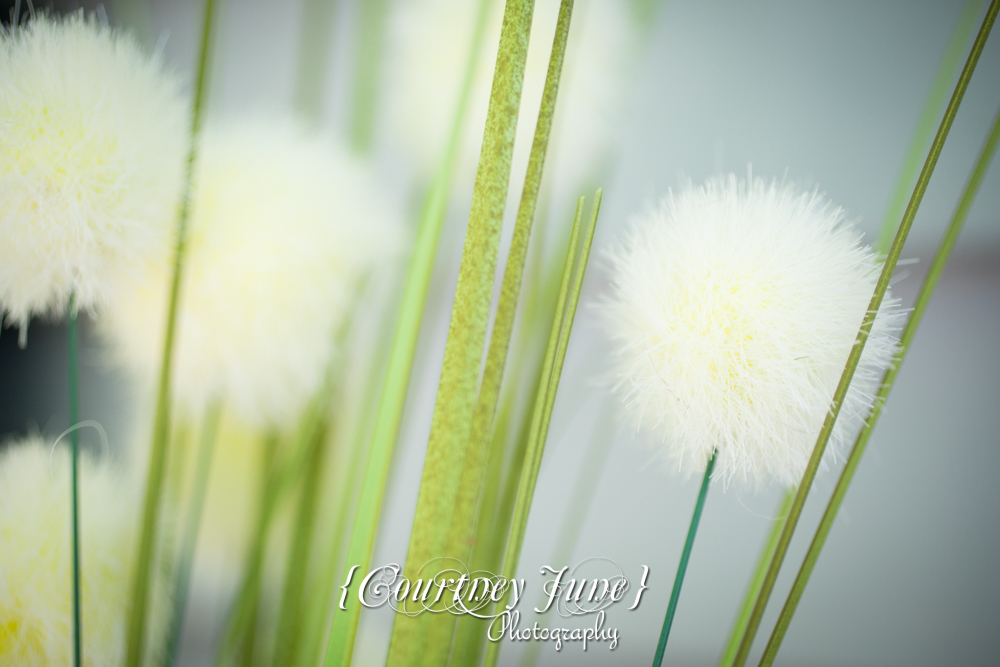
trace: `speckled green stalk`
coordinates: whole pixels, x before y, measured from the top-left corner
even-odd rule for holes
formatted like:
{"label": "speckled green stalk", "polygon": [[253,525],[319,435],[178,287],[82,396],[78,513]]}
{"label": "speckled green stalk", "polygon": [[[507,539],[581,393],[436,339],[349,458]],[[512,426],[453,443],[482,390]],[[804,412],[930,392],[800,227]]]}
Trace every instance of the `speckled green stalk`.
{"label": "speckled green stalk", "polygon": [[830,410],[825,420],[813,452],[805,470],[776,549],[735,660],[736,667],[742,667],[746,661],[769,598],[821,459],[869,334],[917,211],[974,70],[1000,7],[1000,0],[994,0],[991,4],[948,106],[923,167],[885,262],[870,303],[843,373],[834,395]]}

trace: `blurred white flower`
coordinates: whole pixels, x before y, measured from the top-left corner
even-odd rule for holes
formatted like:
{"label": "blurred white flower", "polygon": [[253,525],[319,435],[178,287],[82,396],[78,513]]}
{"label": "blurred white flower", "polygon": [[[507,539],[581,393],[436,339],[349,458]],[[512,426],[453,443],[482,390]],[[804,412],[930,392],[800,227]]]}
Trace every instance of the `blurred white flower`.
{"label": "blurred white flower", "polygon": [[[396,216],[363,167],[326,137],[307,133],[290,120],[252,119],[205,129],[198,155],[180,301],[174,369],[174,386],[180,407],[196,418],[213,399],[222,398],[246,425],[288,427],[321,386],[338,329],[348,313],[362,275],[401,250],[403,233]],[[147,272],[109,308],[105,330],[126,365],[148,379],[156,376],[160,355],[171,265],[166,260],[149,264]]]}
{"label": "blurred white flower", "polygon": [[[0,664],[24,666],[65,665],[72,664],[72,604],[70,531],[69,460],[65,447],[51,451],[40,439],[7,444],[0,455],[0,568]],[[126,610],[130,597],[138,523],[138,495],[118,470],[83,455],[80,470],[80,546],[83,641],[82,648],[85,665],[118,665],[124,662]],[[160,574],[153,595],[150,651],[161,650],[170,609],[168,580],[160,568],[155,569]]]}
{"label": "blurred white flower", "polygon": [[[470,48],[478,2],[466,0],[415,0],[393,4],[387,52],[387,122],[390,135],[409,152],[414,165],[428,180],[443,154]],[[545,170],[552,188],[571,188],[573,197],[586,180],[594,178],[602,157],[610,147],[638,37],[629,5],[625,0],[577,0],[574,9]],[[531,32],[513,162],[512,184],[524,178],[542,95],[560,2],[536,2]],[[458,169],[470,185],[475,176],[485,124],[505,2],[493,2],[475,80]]]}
{"label": "blurred white flower", "polygon": [[[860,245],[860,234],[843,221],[843,213],[814,192],[796,193],[791,186],[757,180],[740,182],[732,175],[668,195],[658,208],[638,217],[620,247],[610,253],[613,293],[599,305],[606,327],[618,345],[616,390],[636,426],[661,436],[670,459],[683,473],[701,472],[715,448],[718,452],[715,476],[726,481],[736,478],[758,482],[770,476],[787,485],[797,484],[807,463],[870,300],[881,267],[871,249]],[[844,440],[853,436],[866,416],[882,376],[898,345],[892,333],[899,321],[899,305],[888,293],[877,317],[832,436],[827,458],[835,457]]]}
{"label": "blurred white flower", "polygon": [[70,293],[75,292],[75,307],[92,310],[107,305],[117,284],[128,278],[136,263],[152,254],[164,253],[176,217],[187,131],[187,109],[175,77],[166,75],[159,61],[147,55],[131,37],[103,27],[79,13],[61,20],[40,14],[24,26],[0,33],[0,306],[10,323],[21,325],[23,342],[28,320],[38,314],[64,315]]}

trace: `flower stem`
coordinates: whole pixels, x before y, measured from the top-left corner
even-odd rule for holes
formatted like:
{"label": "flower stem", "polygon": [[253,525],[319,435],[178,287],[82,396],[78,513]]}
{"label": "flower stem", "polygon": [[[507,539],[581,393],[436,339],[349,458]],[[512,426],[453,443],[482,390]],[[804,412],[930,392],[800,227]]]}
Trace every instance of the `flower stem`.
{"label": "flower stem", "polygon": [[772,664],[830,531],[879,416],[936,286],[957,240],[959,234],[1000,140],[1000,109],[998,111],[988,136],[947,230],[945,236],[919,292],[911,315],[901,335],[900,346],[893,364],[886,373],[875,399],[873,408],[855,442],[839,479],[773,631],[760,664],[764,666]]}
{"label": "flower stem", "polygon": [[906,154],[903,165],[884,219],[875,249],[881,256],[887,252],[896,230],[896,226],[906,203],[906,197],[915,179],[922,155],[934,129],[934,123],[946,99],[949,86],[962,62],[961,58],[974,28],[983,0],[967,0],[958,18],[933,81]]}
{"label": "flower stem", "polygon": [[367,154],[371,149],[379,80],[379,72],[385,36],[385,30],[388,11],[388,0],[366,0],[359,5],[360,14],[360,24],[358,28],[356,66],[350,125],[350,138],[351,146],[358,154]]}
{"label": "flower stem", "polygon": [[753,607],[762,585],[766,572],[777,546],[790,507],[795,495],[794,489],[789,489],[784,494],[780,503],[770,532],[761,554],[732,630],[728,643],[720,661],[719,667],[731,667],[735,658],[739,645],[746,630]]}
{"label": "flower stem", "polygon": [[682,586],[694,541],[707,495],[716,459],[717,452],[713,451],[712,455],[707,463],[689,528],[681,556],[672,590],[653,662],[653,667],[660,667],[663,661],[664,654]]}
{"label": "flower stem", "polygon": [[[503,577],[508,580],[515,578],[534,492],[540,468],[552,412],[559,383],[591,248],[603,192],[598,188],[592,207],[590,220],[576,266],[571,292],[569,288],[581,223],[583,196],[579,201],[564,268],[563,279],[551,329],[525,453],[508,543],[503,564]],[[499,659],[500,642],[491,642],[487,649],[485,666],[494,667]]]}
{"label": "flower stem", "polygon": [[832,401],[830,410],[827,415],[799,486],[776,550],[770,565],[735,660],[736,667],[744,667],[766,606],[829,438],[871,329],[917,211],[954,119],[1000,7],[1000,0],[993,0],[969,56],[931,147],[879,277],[870,303]]}
{"label": "flower stem", "polygon": [[146,484],[139,548],[127,623],[126,667],[140,667],[144,654],[146,617],[155,544],[158,531],[159,513],[169,441],[170,415],[171,372],[186,239],[186,230],[189,216],[193,174],[197,150],[197,141],[204,111],[207,83],[209,54],[212,41],[215,0],[205,0],[204,13],[191,123],[191,133],[177,227],[177,234],[164,337],[149,467]]}
{"label": "flower stem", "polygon": [[[70,433],[71,475],[71,527],[72,573],[73,637],[74,667],[82,667],[81,585],[79,515],[79,430],[74,428]],[[75,294],[71,292],[67,308],[68,366],[68,397],[69,427],[74,427],[78,421],[78,335],[77,318],[75,310]]]}
{"label": "flower stem", "polygon": [[175,581],[172,615],[167,637],[165,666],[172,667],[176,664],[189,592],[192,567],[208,485],[209,476],[221,412],[221,402],[215,401],[208,407],[202,423],[194,478],[192,482],[192,497],[184,527]]}
{"label": "flower stem", "polygon": [[[344,563],[344,578],[354,564],[366,570],[371,558],[380,511],[406,398],[421,322],[453,180],[482,43],[488,9],[492,0],[481,0],[460,93],[443,159],[435,175],[422,210],[416,243],[404,286],[397,322],[388,356],[387,368],[364,475],[364,481],[352,527]],[[351,605],[335,613],[324,662],[327,667],[346,667],[350,664],[360,615],[360,605]]]}

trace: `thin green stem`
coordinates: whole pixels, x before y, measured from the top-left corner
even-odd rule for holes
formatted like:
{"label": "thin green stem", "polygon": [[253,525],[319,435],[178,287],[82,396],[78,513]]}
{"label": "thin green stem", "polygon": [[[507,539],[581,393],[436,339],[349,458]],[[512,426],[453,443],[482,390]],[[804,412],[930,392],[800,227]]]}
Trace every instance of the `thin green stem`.
{"label": "thin green stem", "polygon": [[731,667],[747,627],[752,610],[763,583],[766,572],[776,549],[789,510],[795,495],[793,488],[784,493],[771,529],[760,556],[733,627],[725,650],[720,660],[719,667]]}
{"label": "thin green stem", "polygon": [[334,18],[338,0],[304,0],[302,7],[301,31],[299,41],[299,49],[294,91],[294,104],[299,113],[314,122],[321,120],[324,89],[330,62],[330,49]]}
{"label": "thin green stem", "polygon": [[360,13],[356,58],[356,66],[350,124],[350,137],[351,147],[360,154],[367,154],[371,149],[379,83],[379,75],[385,37],[385,30],[388,11],[388,0],[366,0],[359,5]]}
{"label": "thin green stem", "polygon": [[886,373],[875,399],[873,408],[855,442],[839,479],[773,631],[760,664],[764,666],[772,664],[837,515],[889,393],[894,383],[933,293],[954,247],[960,232],[992,159],[1000,139],[1000,110],[998,110],[989,133],[948,227],[944,238],[918,294],[913,310],[901,335],[900,346],[893,364]]}
{"label": "thin green stem", "polygon": [[[364,481],[353,524],[344,563],[344,580],[353,564],[366,570],[371,558],[381,506],[393,456],[413,364],[420,327],[455,171],[485,29],[486,17],[491,0],[481,0],[461,89],[444,156],[428,193],[421,216],[415,247],[405,282],[396,326],[388,356],[387,368],[364,475]],[[335,613],[324,662],[327,667],[346,667],[350,664],[360,615],[360,605],[353,604]]]}
{"label": "thin green stem", "polygon": [[684,578],[707,495],[716,459],[717,451],[713,451],[706,466],[696,503],[685,541],[659,639],[653,662],[653,667],[661,667],[672,623],[675,615]]}
{"label": "thin green stem", "polygon": [[181,543],[179,560],[175,576],[172,616],[168,632],[164,664],[170,667],[176,665],[189,593],[192,568],[208,485],[209,476],[221,412],[221,401],[215,401],[208,407],[202,421],[198,450],[198,456],[192,482],[192,496],[185,523]]}
{"label": "thin green stem", "polygon": [[159,512],[168,450],[171,406],[171,374],[186,238],[198,137],[203,116],[206,97],[209,55],[212,41],[215,0],[206,0],[199,51],[198,65],[191,121],[191,133],[177,227],[176,243],[170,288],[153,432],[142,517],[142,521],[135,573],[127,623],[126,667],[139,667],[144,656],[147,606],[159,519]]}
{"label": "thin green stem", "polygon": [[[540,468],[549,426],[577,306],[592,244],[603,191],[598,189],[592,206],[591,215],[575,269],[572,290],[566,299],[566,289],[576,250],[582,213],[583,197],[579,201],[565,266],[563,282],[549,339],[541,381],[545,384],[539,388],[516,502],[503,567],[503,578],[514,579],[516,574],[534,492]],[[499,658],[500,642],[491,642],[487,650],[485,666],[493,667]]]}
{"label": "thin green stem", "polygon": [[[79,431],[74,429],[70,432],[71,474],[71,529],[72,575],[73,635],[74,667],[82,667],[81,573],[80,562],[79,496]],[[68,398],[69,426],[74,427],[79,420],[78,397],[78,337],[77,316],[75,310],[75,294],[71,292],[67,308],[68,366]]]}
{"label": "thin green stem", "polygon": [[896,231],[896,226],[900,218],[920,166],[920,160],[932,135],[941,107],[945,103],[950,86],[962,63],[962,57],[973,31],[984,0],[967,0],[958,18],[931,86],[906,153],[902,167],[883,221],[875,249],[881,256],[887,252]]}
{"label": "thin green stem", "polygon": [[870,303],[832,401],[812,454],[806,467],[773,558],[771,562],[735,661],[736,667],[743,667],[746,661],[765,609],[829,438],[871,329],[917,211],[974,70],[1000,7],[1000,0],[993,0],[988,11],[936,135],[879,277]]}

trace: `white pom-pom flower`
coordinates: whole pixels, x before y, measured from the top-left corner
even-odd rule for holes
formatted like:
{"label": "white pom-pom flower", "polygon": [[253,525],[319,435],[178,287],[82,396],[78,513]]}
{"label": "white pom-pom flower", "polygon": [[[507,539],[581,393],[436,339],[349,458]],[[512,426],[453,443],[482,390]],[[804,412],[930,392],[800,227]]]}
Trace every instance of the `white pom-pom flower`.
{"label": "white pom-pom flower", "polygon": [[[810,456],[870,300],[881,266],[872,250],[860,244],[860,234],[843,220],[843,213],[815,192],[796,193],[791,186],[754,180],[747,184],[729,175],[666,197],[659,208],[638,217],[620,247],[611,251],[612,293],[600,306],[608,331],[619,346],[615,364],[619,381],[616,387],[634,424],[661,437],[671,461],[687,475],[702,471],[714,450],[719,450],[714,477],[759,482],[771,477],[788,486],[798,482]],[[897,348],[893,332],[899,321],[899,305],[888,294],[877,316],[831,438],[827,463],[859,428]]]}
{"label": "white pom-pom flower", "polygon": [[[445,147],[466,66],[479,3],[466,0],[416,0],[393,4],[387,53],[387,122],[391,137],[407,150],[415,167],[427,175],[433,173]],[[584,179],[592,178],[613,138],[638,37],[629,5],[625,0],[579,0],[575,3],[556,107],[556,115],[546,163],[547,180],[558,181],[553,187],[579,188]],[[559,11],[560,2],[540,2],[535,4],[513,160],[512,179],[523,179],[535,129]],[[464,134],[458,172],[471,179],[476,172],[488,107],[505,3],[494,2],[487,23]]]}
{"label": "white pom-pom flower", "polygon": [[[251,119],[205,129],[198,154],[180,300],[173,380],[180,406],[196,418],[210,401],[221,397],[247,425],[287,427],[321,386],[339,327],[348,315],[358,283],[367,270],[401,249],[401,226],[367,171],[331,140],[305,131],[292,122],[278,119]],[[105,328],[126,365],[148,379],[156,376],[162,342],[171,263],[156,262],[110,307]]]}
{"label": "white pom-pom flower", "polygon": [[[6,445],[0,456],[0,647],[0,664],[26,667],[71,664],[73,634],[70,532],[69,461],[65,447],[53,452],[38,439]],[[118,665],[124,662],[126,616],[131,590],[139,506],[137,495],[119,471],[85,456],[80,459],[80,498],[82,651],[85,665]],[[170,609],[168,579],[160,574],[153,595],[151,652],[161,650]]]}
{"label": "white pom-pom flower", "polygon": [[164,252],[175,220],[182,175],[188,113],[175,77],[165,74],[159,61],[146,55],[134,40],[82,17],[82,13],[61,20],[39,15],[24,26],[0,34],[0,306],[9,322],[20,325],[23,334],[32,315],[64,313],[72,291],[77,308],[96,310],[112,300],[114,289],[145,256]]}

